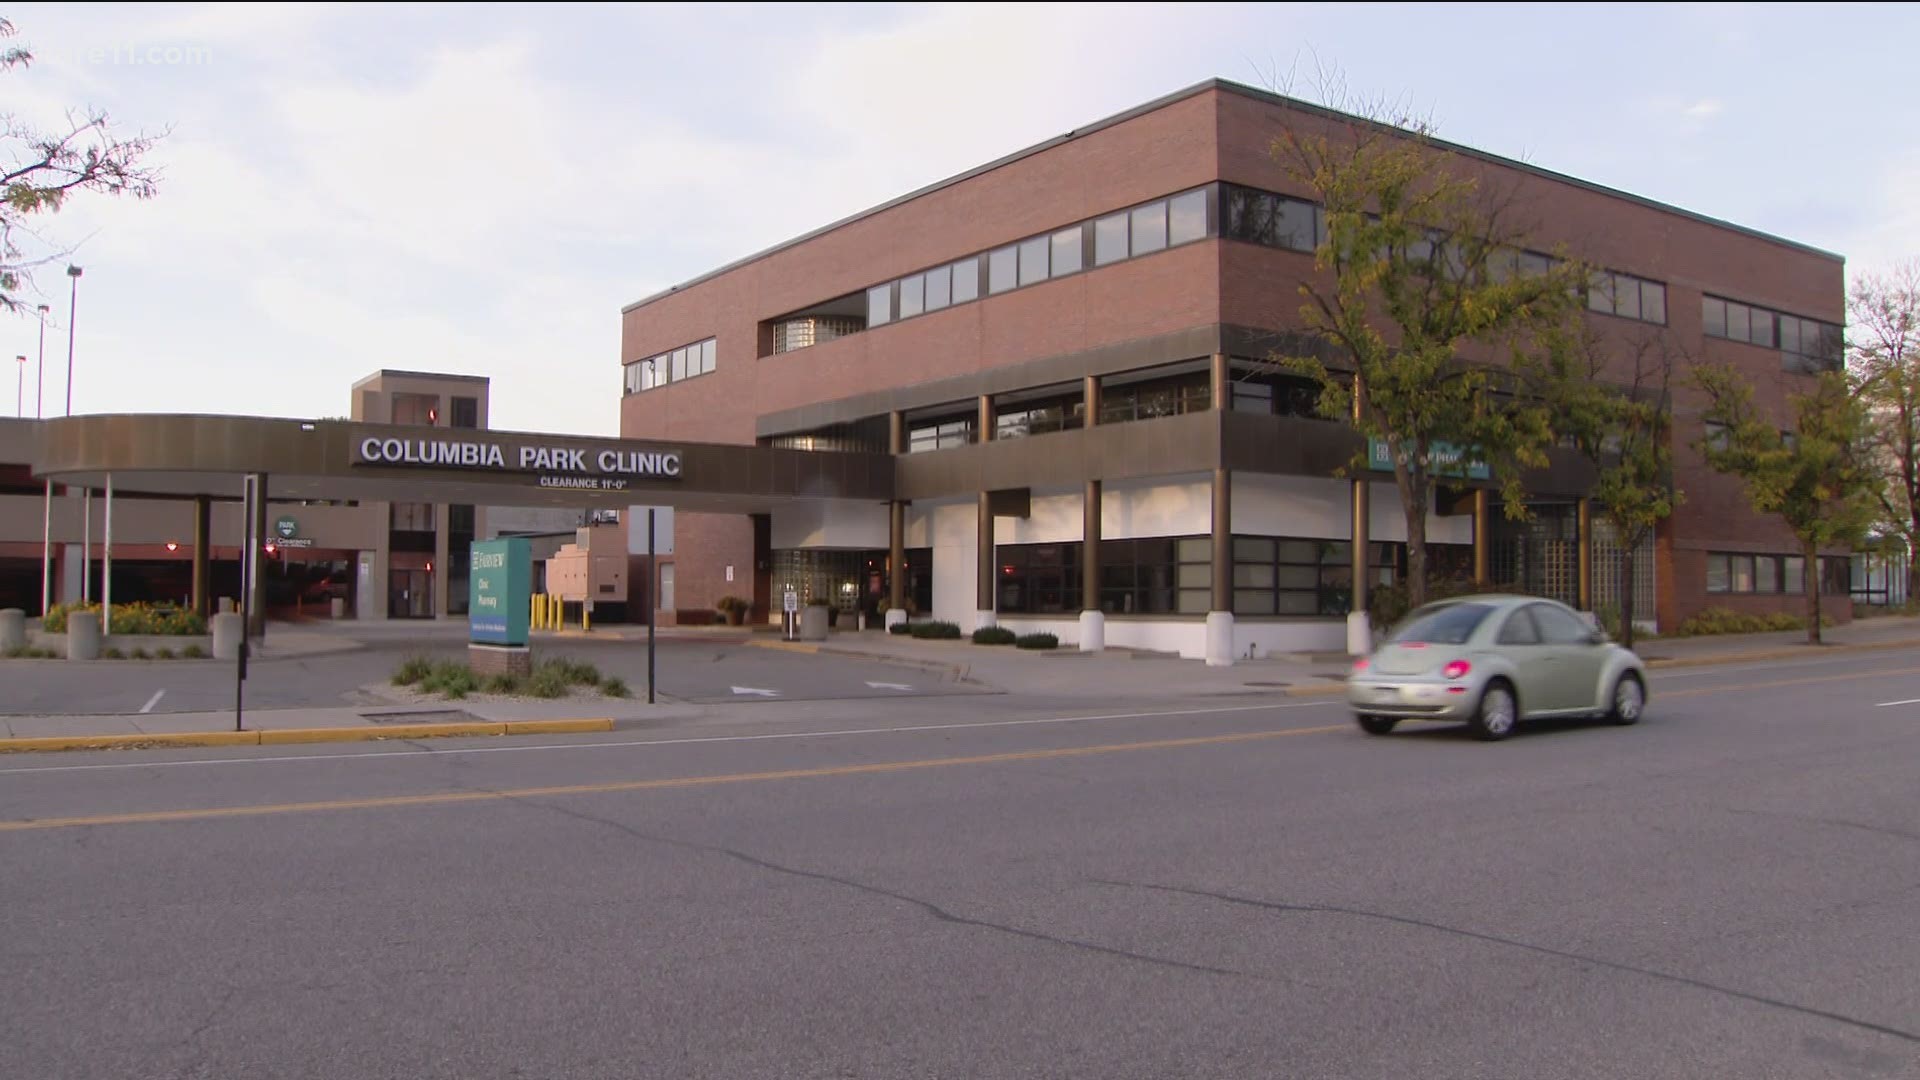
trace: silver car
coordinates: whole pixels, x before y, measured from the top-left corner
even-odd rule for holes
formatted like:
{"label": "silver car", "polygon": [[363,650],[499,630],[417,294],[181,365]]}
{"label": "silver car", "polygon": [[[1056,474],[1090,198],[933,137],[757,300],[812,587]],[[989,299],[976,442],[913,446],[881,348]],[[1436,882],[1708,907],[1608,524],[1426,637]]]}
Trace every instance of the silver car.
{"label": "silver car", "polygon": [[1369,657],[1357,661],[1347,680],[1347,697],[1359,726],[1370,734],[1386,735],[1403,719],[1465,722],[1479,739],[1505,739],[1521,719],[1596,715],[1622,725],[1638,721],[1647,700],[1645,665],[1631,650],[1618,646],[1566,605],[1534,597],[1481,594],[1428,604],[1409,615]]}

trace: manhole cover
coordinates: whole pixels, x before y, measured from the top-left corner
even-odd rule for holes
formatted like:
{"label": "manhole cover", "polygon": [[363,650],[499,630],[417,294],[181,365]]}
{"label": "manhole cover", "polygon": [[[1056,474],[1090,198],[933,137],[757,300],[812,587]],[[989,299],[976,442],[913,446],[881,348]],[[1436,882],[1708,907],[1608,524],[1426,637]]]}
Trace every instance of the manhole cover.
{"label": "manhole cover", "polygon": [[475,717],[460,710],[401,712],[395,713],[363,713],[362,718],[371,723],[378,724],[455,723],[473,722]]}

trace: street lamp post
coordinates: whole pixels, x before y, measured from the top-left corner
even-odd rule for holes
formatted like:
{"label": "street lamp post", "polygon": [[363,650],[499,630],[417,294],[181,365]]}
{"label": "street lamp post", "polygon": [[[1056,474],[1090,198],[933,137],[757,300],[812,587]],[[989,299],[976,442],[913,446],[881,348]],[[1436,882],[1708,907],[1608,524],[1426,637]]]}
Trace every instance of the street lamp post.
{"label": "street lamp post", "polygon": [[69,353],[67,369],[66,402],[66,415],[71,415],[72,401],[74,346],[74,338],[76,319],[78,281],[83,272],[81,267],[69,264],[66,272],[71,281],[70,311],[69,318]]}
{"label": "street lamp post", "polygon": [[16,419],[24,417],[24,370],[27,359],[26,355],[17,355],[17,396]]}
{"label": "street lamp post", "polygon": [[39,304],[38,309],[39,325],[36,388],[36,419],[43,418],[44,372],[44,360],[46,319],[51,307],[46,304]]}

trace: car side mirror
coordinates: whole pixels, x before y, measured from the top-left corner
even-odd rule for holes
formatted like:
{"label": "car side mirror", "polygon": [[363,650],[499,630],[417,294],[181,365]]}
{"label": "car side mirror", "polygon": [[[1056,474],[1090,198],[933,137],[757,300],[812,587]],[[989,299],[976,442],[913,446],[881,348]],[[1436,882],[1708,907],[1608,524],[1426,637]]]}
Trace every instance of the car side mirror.
{"label": "car side mirror", "polygon": [[1610,640],[1605,631],[1596,629],[1590,632],[1588,636],[1589,643],[1596,646],[1600,645],[1607,644]]}

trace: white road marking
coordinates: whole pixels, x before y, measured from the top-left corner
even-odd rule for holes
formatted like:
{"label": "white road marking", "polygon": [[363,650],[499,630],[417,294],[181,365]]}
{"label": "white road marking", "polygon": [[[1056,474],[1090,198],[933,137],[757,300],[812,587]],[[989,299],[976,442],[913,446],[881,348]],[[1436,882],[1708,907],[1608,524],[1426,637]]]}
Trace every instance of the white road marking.
{"label": "white road marking", "polygon": [[1338,706],[1345,707],[1344,700],[1324,699],[1256,705],[1170,711],[1121,713],[893,727],[769,733],[753,735],[688,737],[674,739],[562,743],[437,749],[428,747],[398,751],[299,755],[54,766],[0,769],[0,775],[126,769],[290,763],[393,757],[422,760],[448,755],[534,752],[556,750],[583,750],[802,739],[1072,723]]}
{"label": "white road marking", "polygon": [[779,691],[771,689],[754,688],[750,687],[733,686],[729,687],[734,695],[748,695],[769,698],[779,696]]}
{"label": "white road marking", "polygon": [[910,685],[884,682],[866,681],[865,685],[870,688],[879,689],[887,689],[910,692],[914,689]]}
{"label": "white road marking", "polygon": [[140,714],[148,714],[165,694],[165,690],[163,689],[156,692],[143,706],[139,711]]}
{"label": "white road marking", "polygon": [[1886,707],[1917,704],[1920,704],[1920,698],[1908,699],[1878,703],[1874,707]]}

